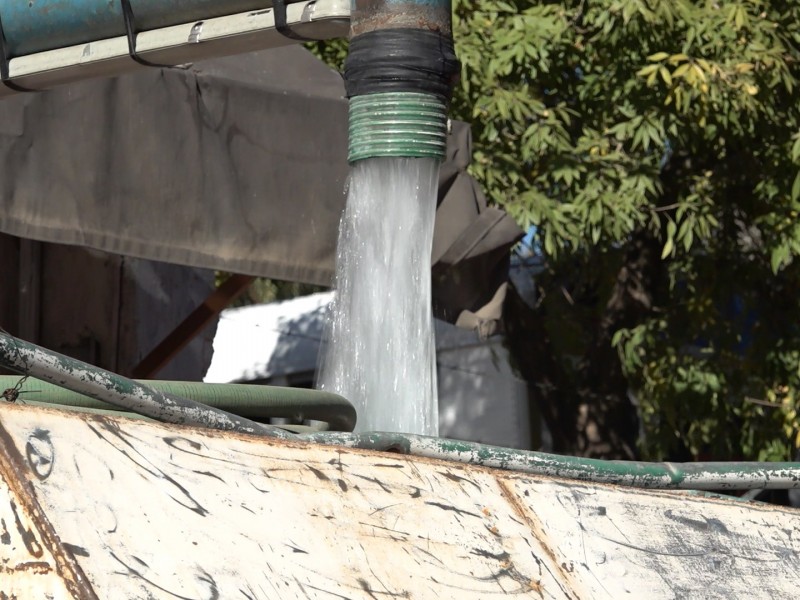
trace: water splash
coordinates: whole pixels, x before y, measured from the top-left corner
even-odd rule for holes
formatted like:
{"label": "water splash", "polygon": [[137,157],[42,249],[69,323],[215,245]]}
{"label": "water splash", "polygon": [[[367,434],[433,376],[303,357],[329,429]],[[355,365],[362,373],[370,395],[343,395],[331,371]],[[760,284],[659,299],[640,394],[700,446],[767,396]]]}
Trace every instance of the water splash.
{"label": "water splash", "polygon": [[346,396],[355,406],[358,413],[357,431],[385,431],[438,435],[438,404],[436,390],[435,352],[432,327],[430,266],[438,175],[438,162],[434,159],[381,157],[357,161],[352,168],[346,208],[340,227],[336,275],[336,295],[331,310],[326,338],[328,342],[322,359],[319,388]]}

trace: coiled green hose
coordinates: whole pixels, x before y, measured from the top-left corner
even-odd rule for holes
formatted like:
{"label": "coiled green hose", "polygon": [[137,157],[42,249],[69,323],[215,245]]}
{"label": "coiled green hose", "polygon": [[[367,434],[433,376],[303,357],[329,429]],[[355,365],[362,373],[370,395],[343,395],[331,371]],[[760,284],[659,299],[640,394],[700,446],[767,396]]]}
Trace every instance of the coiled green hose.
{"label": "coiled green hose", "polygon": [[[356,410],[350,402],[338,395],[314,390],[257,385],[231,384],[209,384],[193,382],[159,381],[140,381],[156,390],[185,398],[250,419],[259,421],[272,418],[285,418],[299,420],[312,420],[326,422],[330,431],[352,431],[356,422]],[[18,388],[20,398],[38,404],[52,404],[87,409],[120,412],[118,407],[34,378],[26,378]],[[0,391],[14,388],[21,380],[21,376],[0,376]]]}

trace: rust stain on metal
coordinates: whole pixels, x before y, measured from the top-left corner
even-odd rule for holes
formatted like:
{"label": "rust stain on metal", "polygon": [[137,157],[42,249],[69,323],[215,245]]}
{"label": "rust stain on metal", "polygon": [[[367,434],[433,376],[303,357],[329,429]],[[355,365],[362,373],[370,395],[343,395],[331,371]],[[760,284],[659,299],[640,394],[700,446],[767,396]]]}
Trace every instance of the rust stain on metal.
{"label": "rust stain on metal", "polygon": [[[15,525],[19,532],[28,551],[35,559],[43,556],[43,549],[30,529],[25,529],[20,520],[18,510],[23,511],[33,524],[43,544],[54,558],[56,571],[75,600],[99,600],[84,573],[72,555],[64,549],[53,527],[38,502],[29,478],[30,474],[24,459],[17,449],[12,439],[0,421],[0,474],[10,490],[22,504],[19,508],[12,500],[11,506],[16,521]],[[39,574],[48,573],[52,570],[47,562],[31,561],[17,566],[17,570],[22,570]]]}
{"label": "rust stain on metal", "polygon": [[417,14],[394,13],[390,14],[383,14],[366,17],[355,25],[352,26],[352,35],[355,36],[372,31],[388,29],[418,29],[444,33],[441,23],[420,16]]}
{"label": "rust stain on metal", "polygon": [[355,36],[375,30],[407,28],[434,31],[449,34],[451,30],[449,13],[440,6],[436,5],[421,4],[416,2],[391,3],[356,0],[351,17],[351,36]]}
{"label": "rust stain on metal", "polygon": [[37,574],[46,574],[52,571],[50,564],[46,562],[40,561],[35,562],[28,562],[19,564],[14,567],[14,570],[19,571],[31,571]]}
{"label": "rust stain on metal", "polygon": [[578,600],[580,597],[575,589],[575,585],[569,576],[569,572],[558,560],[550,544],[544,528],[527,508],[521,502],[514,489],[509,486],[505,477],[501,476],[495,476],[502,497],[512,508],[516,514],[529,528],[547,555],[549,561],[558,572],[553,575],[560,575],[561,582],[565,587],[562,592]]}

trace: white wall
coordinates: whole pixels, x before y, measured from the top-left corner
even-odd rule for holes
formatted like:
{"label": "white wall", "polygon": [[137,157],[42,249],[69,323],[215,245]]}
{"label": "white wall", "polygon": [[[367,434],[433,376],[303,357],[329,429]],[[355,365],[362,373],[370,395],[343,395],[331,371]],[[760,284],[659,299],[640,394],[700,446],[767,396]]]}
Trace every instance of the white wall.
{"label": "white wall", "polygon": [[532,440],[531,429],[531,416],[526,383],[515,375],[510,365],[508,352],[503,345],[501,336],[495,336],[482,343],[474,332],[464,330],[437,320],[436,326],[440,429],[440,436],[514,448],[531,449],[538,436]]}
{"label": "white wall", "polygon": [[[514,375],[501,336],[495,336],[486,341],[479,340],[476,333],[436,320],[440,436],[509,447],[530,449],[538,447],[539,427],[534,427],[532,437],[531,416],[526,383]],[[214,342],[214,354],[211,365],[205,378],[206,382],[258,381],[276,385],[292,385],[301,376],[310,381],[317,366],[324,320],[324,308],[332,297],[328,292],[282,302],[227,310],[222,313]]]}

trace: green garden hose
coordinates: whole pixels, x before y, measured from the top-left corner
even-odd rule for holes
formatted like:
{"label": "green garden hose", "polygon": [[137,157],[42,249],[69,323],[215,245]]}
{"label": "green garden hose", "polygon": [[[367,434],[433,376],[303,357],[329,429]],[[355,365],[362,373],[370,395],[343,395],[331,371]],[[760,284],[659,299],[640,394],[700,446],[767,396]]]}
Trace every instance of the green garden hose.
{"label": "green garden hose", "polygon": [[737,462],[659,463],[603,460],[505,448],[476,443],[416,435],[376,432],[360,434],[324,432],[301,435],[300,439],[328,445],[390,452],[549,477],[554,477],[646,489],[717,490],[722,491],[756,489],[800,489],[800,462],[771,463]]}
{"label": "green garden hose", "polygon": [[[341,396],[321,391],[273,386],[234,384],[208,384],[193,382],[159,381],[139,381],[158,391],[181,397],[237,415],[258,421],[271,418],[288,418],[301,421],[308,420],[321,421],[328,424],[328,429],[336,431],[352,431],[356,422],[356,412],[352,404]],[[21,398],[39,403],[118,412],[118,408],[110,404],[34,378],[27,378],[17,387]],[[14,388],[22,379],[18,376],[0,376],[0,391]]]}

